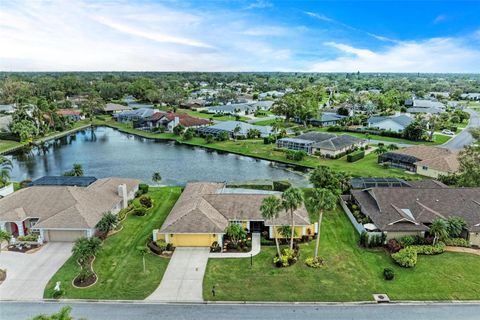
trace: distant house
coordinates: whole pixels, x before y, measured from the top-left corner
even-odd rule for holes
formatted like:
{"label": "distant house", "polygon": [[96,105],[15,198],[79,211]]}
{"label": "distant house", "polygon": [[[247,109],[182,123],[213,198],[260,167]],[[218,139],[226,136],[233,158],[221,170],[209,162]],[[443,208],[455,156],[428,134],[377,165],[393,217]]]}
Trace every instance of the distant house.
{"label": "distant house", "polygon": [[131,111],[132,109],[131,107],[122,105],[120,104],[112,103],[108,103],[104,106],[103,111],[104,113],[109,114],[115,114],[128,111]]}
{"label": "distant house", "polygon": [[351,196],[342,196],[342,199],[350,200],[358,206],[363,214],[370,218],[375,227],[386,235],[386,239],[400,238],[407,235],[423,237],[427,233],[432,222],[439,218],[446,219],[454,216],[463,218],[468,225],[468,237],[471,244],[480,247],[480,188],[450,188],[439,182],[432,181],[428,183],[411,182],[409,187],[374,187],[363,189],[351,190]]}
{"label": "distant house", "polygon": [[376,128],[396,132],[401,132],[409,125],[415,120],[407,115],[397,115],[399,116],[384,117],[380,116],[376,116],[370,117],[367,121],[367,126],[370,128]]}
{"label": "distant house", "polygon": [[322,116],[319,120],[318,118],[313,118],[309,120],[308,119],[308,123],[316,127],[325,127],[337,125],[340,120],[341,120],[347,117],[346,116],[342,116],[338,114],[325,112],[321,114],[323,115]]}
{"label": "distant house", "polygon": [[137,125],[140,127],[156,128],[161,126],[165,127],[166,131],[171,132],[176,126],[181,125],[187,128],[196,128],[209,125],[211,121],[207,119],[197,118],[184,113],[158,112],[156,112],[151,116],[145,119],[142,123]]}
{"label": "distant house", "polygon": [[255,112],[260,110],[265,111],[269,110],[273,104],[273,101],[257,101],[259,102],[239,103],[222,105],[218,106],[208,107],[207,110],[210,113],[226,115],[241,115],[254,114]]}
{"label": "distant house", "polygon": [[450,93],[446,91],[442,92],[430,92],[428,93],[428,97],[435,98],[443,98],[448,99],[450,97]]}
{"label": "distant house", "polygon": [[[269,193],[252,190],[247,194],[233,191],[236,189],[230,189],[228,193],[224,183],[204,182],[187,183],[183,192],[167,217],[160,230],[154,231],[154,240],[161,239],[175,247],[209,247],[215,242],[223,248],[223,238],[226,228],[232,224],[238,224],[251,233],[266,233],[269,238],[285,238],[279,231],[279,227],[290,224],[289,214],[283,209],[277,217],[272,219],[264,219],[260,209],[263,199],[269,196],[279,197],[280,193]],[[302,205],[294,211],[295,233],[294,237],[298,239],[307,236],[314,236],[317,232],[317,224],[311,223],[306,207]]]}
{"label": "distant house", "polygon": [[115,119],[119,122],[142,122],[153,115],[154,113],[159,112],[159,110],[150,108],[141,108],[134,110],[121,112],[113,115]]}
{"label": "distant house", "polygon": [[317,132],[310,132],[291,138],[282,138],[277,140],[277,147],[293,150],[302,150],[309,154],[315,154],[330,158],[336,158],[345,154],[349,151],[357,147],[362,147],[366,145],[368,141],[346,134],[338,135],[334,134]]}
{"label": "distant house", "polygon": [[445,111],[445,106],[443,103],[436,101],[424,99],[418,99],[414,98],[412,99],[408,99],[405,101],[405,105],[410,107],[407,110],[408,113],[420,113],[437,114],[441,113]]}
{"label": "distant house", "polygon": [[63,117],[67,118],[71,121],[75,122],[84,119],[84,117],[81,113],[80,111],[69,109],[62,109],[57,111],[57,114]]}
{"label": "distant house", "polygon": [[379,156],[378,161],[380,163],[387,163],[393,167],[402,169],[422,175],[430,177],[437,178],[441,175],[448,175],[456,173],[459,169],[458,155],[459,151],[454,151],[449,149],[437,147],[421,145],[417,145],[386,153]]}
{"label": "distant house", "polygon": [[[224,132],[225,132],[231,137],[245,137],[248,135],[248,131],[252,129],[257,129],[260,133],[261,137],[266,137],[273,133],[273,128],[269,126],[263,126],[255,125],[239,121],[223,121],[213,125],[205,127],[197,128],[196,131],[199,135],[205,136],[210,135],[217,136]],[[239,131],[235,133],[235,128],[239,127]]]}
{"label": "distant house", "polygon": [[273,90],[274,91],[263,92],[258,95],[259,97],[259,99],[264,99],[268,97],[274,98],[278,98],[282,97],[286,94],[285,92]]}
{"label": "distant house", "polygon": [[181,104],[182,107],[192,109],[202,108],[206,106],[206,101],[203,99],[189,99]]}
{"label": "distant house", "polygon": [[465,93],[460,95],[461,98],[467,100],[480,100],[480,93]]}

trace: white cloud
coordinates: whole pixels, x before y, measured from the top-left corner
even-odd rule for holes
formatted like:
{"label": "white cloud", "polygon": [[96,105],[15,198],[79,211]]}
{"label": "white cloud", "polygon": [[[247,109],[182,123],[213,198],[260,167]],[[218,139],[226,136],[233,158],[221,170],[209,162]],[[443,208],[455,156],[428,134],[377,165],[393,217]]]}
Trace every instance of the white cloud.
{"label": "white cloud", "polygon": [[257,1],[252,3],[245,8],[248,9],[258,9],[269,8],[273,7],[273,4],[271,2],[264,0],[257,0]]}
{"label": "white cloud", "polygon": [[436,24],[446,21],[448,17],[446,16],[448,15],[441,14],[443,15],[438,15],[433,21],[434,24]]}
{"label": "white cloud", "polygon": [[287,34],[290,30],[287,28],[280,27],[276,26],[260,26],[256,27],[247,29],[243,32],[244,35],[255,36],[281,36]]}
{"label": "white cloud", "polygon": [[327,22],[332,22],[336,23],[336,21],[335,20],[328,17],[322,14],[306,11],[304,13],[309,16],[317,19],[320,20]]}
{"label": "white cloud", "polygon": [[354,72],[358,71],[365,72],[470,72],[474,73],[480,71],[480,50],[468,47],[461,39],[449,38],[433,38],[424,41],[416,42],[411,41],[398,43],[383,50],[375,51],[367,49],[358,48],[345,44],[331,42],[323,43],[327,46],[340,50],[341,56],[328,60],[316,62],[311,66],[310,71],[321,72]]}

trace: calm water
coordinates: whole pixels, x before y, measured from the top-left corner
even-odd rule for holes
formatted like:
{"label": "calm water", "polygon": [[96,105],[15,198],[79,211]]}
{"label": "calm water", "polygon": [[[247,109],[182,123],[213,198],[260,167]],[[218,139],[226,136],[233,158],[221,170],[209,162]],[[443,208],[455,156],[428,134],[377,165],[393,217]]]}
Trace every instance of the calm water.
{"label": "calm water", "polygon": [[236,155],[220,153],[199,148],[182,145],[171,142],[156,141],[122,133],[111,128],[99,127],[85,130],[59,139],[53,140],[31,150],[15,152],[10,156],[13,160],[14,168],[12,175],[12,180],[34,179],[46,175],[60,175],[71,168],[74,162],[82,164],[85,174],[99,177],[115,176],[136,178],[148,183],[152,183],[151,178],[153,172],[158,171],[162,177],[161,184],[170,185],[182,185],[189,181],[239,181],[260,179],[288,180],[297,185],[304,186],[308,184],[303,173],[266,161]]}

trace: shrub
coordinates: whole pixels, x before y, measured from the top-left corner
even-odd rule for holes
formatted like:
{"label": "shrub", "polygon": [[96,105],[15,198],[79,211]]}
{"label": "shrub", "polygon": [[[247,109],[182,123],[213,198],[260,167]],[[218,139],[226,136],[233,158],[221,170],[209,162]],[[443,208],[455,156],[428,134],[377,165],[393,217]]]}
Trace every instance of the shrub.
{"label": "shrub", "polygon": [[357,151],[347,155],[347,161],[350,162],[354,162],[359,160],[365,157],[365,152],[363,151]]}
{"label": "shrub", "polygon": [[19,236],[18,235],[17,240],[20,241],[31,241],[33,242],[38,240],[38,235],[34,234],[29,234],[31,235]]}
{"label": "shrub", "polygon": [[469,241],[462,238],[446,238],[448,239],[444,239],[444,241],[445,245],[450,246],[467,247],[471,247],[471,245]]}
{"label": "shrub", "polygon": [[210,247],[210,252],[221,252],[221,248],[217,241],[214,241]]}
{"label": "shrub", "polygon": [[149,186],[146,184],[139,184],[138,191],[139,195],[141,195],[146,194],[149,190]]}
{"label": "shrub", "polygon": [[274,191],[278,191],[282,192],[286,190],[290,187],[291,187],[291,183],[288,181],[284,180],[282,181],[273,181],[273,189]]}
{"label": "shrub", "polygon": [[395,253],[399,251],[404,247],[402,245],[398,240],[394,239],[390,239],[387,243],[387,248],[390,253]]}
{"label": "shrub", "polygon": [[285,152],[286,154],[286,158],[289,160],[300,161],[304,159],[307,155],[307,154],[305,151],[301,150],[291,150],[287,149]]}
{"label": "shrub", "polygon": [[443,253],[445,250],[445,246],[444,244],[440,242],[435,245],[416,245],[408,247],[406,248],[412,248],[418,253],[416,254],[431,255],[435,255]]}
{"label": "shrub", "polygon": [[407,247],[391,255],[391,256],[396,263],[402,267],[411,268],[415,266],[417,262],[417,252],[415,248],[409,247]]}
{"label": "shrub", "polygon": [[162,252],[166,250],[167,248],[167,244],[164,239],[159,239],[158,241],[157,239],[155,243],[156,245]]}
{"label": "shrub", "polygon": [[145,207],[141,206],[143,207],[136,207],[134,210],[134,214],[137,216],[143,216],[145,215],[147,211]]}
{"label": "shrub", "polygon": [[395,275],[393,270],[389,268],[385,268],[383,272],[384,279],[388,281],[393,280]]}
{"label": "shrub", "polygon": [[205,142],[206,144],[210,144],[214,142],[214,138],[213,135],[210,134],[205,137]]}
{"label": "shrub", "polygon": [[271,144],[276,142],[276,136],[272,135],[270,135],[263,138],[263,143],[266,144]]}
{"label": "shrub", "polygon": [[139,200],[140,204],[145,208],[149,208],[152,207],[153,203],[151,197],[147,195],[142,195]]}
{"label": "shrub", "polygon": [[319,268],[323,266],[324,264],[324,260],[319,257],[313,258],[315,257],[310,257],[305,260],[305,264],[310,267],[315,268]]}
{"label": "shrub", "polygon": [[276,255],[273,260],[274,264],[278,267],[287,267],[293,264],[297,261],[298,258],[295,251],[289,248],[284,248],[282,251],[282,257],[280,258]]}
{"label": "shrub", "polygon": [[405,236],[400,239],[400,243],[405,247],[410,246],[417,244],[415,238],[412,236],[407,236],[409,235]]}

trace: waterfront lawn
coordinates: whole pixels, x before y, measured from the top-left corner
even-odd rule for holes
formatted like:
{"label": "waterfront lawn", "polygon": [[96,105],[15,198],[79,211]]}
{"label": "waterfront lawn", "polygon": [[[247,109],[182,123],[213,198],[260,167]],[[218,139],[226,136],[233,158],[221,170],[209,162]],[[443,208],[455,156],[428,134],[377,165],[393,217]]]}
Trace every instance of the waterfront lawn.
{"label": "waterfront lawn", "polygon": [[72,257],[57,272],[49,282],[44,292],[44,298],[51,298],[56,281],[61,281],[61,287],[65,292],[64,298],[87,299],[144,299],[158,287],[169,260],[149,253],[145,256],[147,273],[143,273],[142,257],[136,247],[146,245],[147,240],[151,235],[153,229],[159,229],[168,214],[181,193],[181,187],[166,187],[164,188],[150,188],[149,194],[154,201],[154,207],[148,211],[146,216],[140,217],[130,214],[123,222],[123,230],[107,238],[102,245],[101,249],[94,262],[94,270],[98,276],[98,282],[90,288],[77,289],[72,286],[71,282],[78,273],[78,266]]}
{"label": "waterfront lawn", "polygon": [[[313,269],[304,265],[305,258],[313,255],[314,241],[301,245],[300,260],[293,266],[280,269],[273,266],[272,260],[276,252],[275,247],[263,247],[261,253],[253,258],[253,266],[250,266],[250,258],[240,259],[210,259],[207,266],[203,288],[204,300],[255,301],[372,301],[372,293],[386,293],[393,300],[413,300],[480,299],[480,273],[475,270],[480,263],[480,256],[448,252],[437,256],[419,256],[418,262],[415,268],[410,269],[398,267],[384,251],[365,250],[357,246],[358,235],[342,211],[338,210],[324,214],[320,246],[320,256],[325,259],[326,265],[319,269]],[[394,281],[384,281],[382,273],[387,266],[395,271]],[[211,289],[215,284],[216,296],[212,298]]]}
{"label": "waterfront lawn", "polygon": [[12,150],[18,147],[22,146],[22,143],[16,141],[8,140],[0,140],[0,154],[5,152],[5,153],[9,151],[7,150]]}
{"label": "waterfront lawn", "polygon": [[[179,109],[178,112],[182,113],[186,113],[193,117],[201,118],[206,119],[210,119],[218,121],[232,121],[236,120],[236,117],[231,115],[214,116],[213,114],[205,113],[188,109]],[[240,120],[242,121],[249,120],[249,118],[241,116],[240,115]]]}

